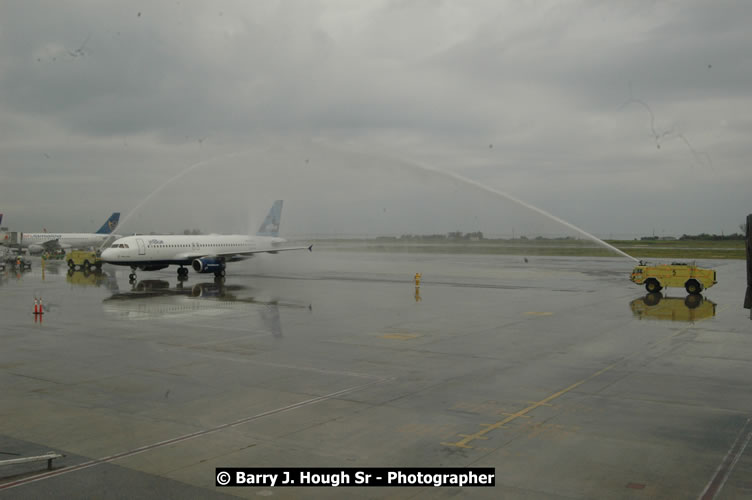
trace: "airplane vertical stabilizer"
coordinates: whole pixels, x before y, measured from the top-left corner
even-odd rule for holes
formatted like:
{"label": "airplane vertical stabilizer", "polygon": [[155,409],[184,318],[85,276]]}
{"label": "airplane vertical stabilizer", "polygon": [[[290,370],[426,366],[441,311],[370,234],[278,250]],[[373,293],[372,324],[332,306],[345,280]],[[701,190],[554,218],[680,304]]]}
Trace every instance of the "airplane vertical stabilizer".
{"label": "airplane vertical stabilizer", "polygon": [[119,222],[120,214],[119,212],[114,212],[103,225],[95,234],[110,234],[114,231],[117,226]]}
{"label": "airplane vertical stabilizer", "polygon": [[278,236],[282,210],[283,200],[276,200],[273,205],[256,234],[258,236],[265,236],[276,237]]}

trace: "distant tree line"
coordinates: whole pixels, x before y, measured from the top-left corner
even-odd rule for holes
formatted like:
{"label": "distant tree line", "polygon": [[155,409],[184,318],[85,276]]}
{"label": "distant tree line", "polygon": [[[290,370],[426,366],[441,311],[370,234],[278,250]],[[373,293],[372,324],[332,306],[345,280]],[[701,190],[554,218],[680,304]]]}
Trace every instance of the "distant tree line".
{"label": "distant tree line", "polygon": [[482,232],[478,231],[476,232],[464,233],[457,231],[459,232],[451,232],[444,234],[417,235],[411,234],[404,234],[399,237],[400,240],[429,240],[434,241],[439,240],[441,241],[452,240],[456,241],[461,240],[483,240],[484,236]]}
{"label": "distant tree line", "polygon": [[740,240],[744,240],[745,236],[742,234],[736,233],[729,235],[721,235],[702,233],[697,235],[689,235],[685,234],[680,237],[679,240],[694,240],[717,241]]}

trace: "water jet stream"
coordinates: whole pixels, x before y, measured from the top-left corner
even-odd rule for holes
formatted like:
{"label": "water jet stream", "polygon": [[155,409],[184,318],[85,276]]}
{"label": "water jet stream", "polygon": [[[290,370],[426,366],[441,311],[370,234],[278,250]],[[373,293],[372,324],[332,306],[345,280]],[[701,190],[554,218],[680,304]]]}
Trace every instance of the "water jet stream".
{"label": "water jet stream", "polygon": [[407,164],[419,169],[459,181],[492,194],[503,197],[528,209],[542,215],[575,231],[598,244],[603,246],[613,251],[618,254],[639,263],[638,259],[613,246],[582,229],[542,209],[530,204],[503,191],[486,186],[478,182],[452,172],[447,172],[413,162],[407,162]]}
{"label": "water jet stream", "polygon": [[[492,188],[473,180],[458,174],[437,169],[432,167],[399,157],[393,157],[405,166],[426,172],[432,173],[443,177],[461,182],[465,184],[511,201],[517,204],[563,225],[575,231],[596,243],[614,252],[635,262],[640,262],[638,259],[611,245],[582,229],[546,211],[498,189]],[[333,149],[340,149],[331,146],[332,145],[326,144]]]}
{"label": "water jet stream", "polygon": [[[546,211],[505,192],[485,185],[456,173],[444,171],[439,169],[401,158],[394,158],[402,164],[408,167],[458,181],[467,185],[506,199],[543,216],[577,232],[592,241],[614,252],[635,262],[640,262],[636,258],[611,245],[582,229]],[[136,212],[147,202],[170,184],[193,170],[221,159],[231,158],[248,153],[250,149],[245,151],[229,153],[194,163],[167,180],[155,189],[140,202],[125,216],[120,225],[122,227],[132,215]],[[333,150],[348,151],[340,146],[334,146],[318,143]],[[106,240],[102,247],[110,241]]]}
{"label": "water jet stream", "polygon": [[[165,188],[173,182],[177,180],[186,174],[196,169],[221,159],[231,158],[237,156],[248,153],[249,149],[245,151],[239,152],[228,153],[200,161],[189,166],[179,172],[175,175],[164,182],[156,188],[137,204],[122,220],[119,225],[121,229],[134,213],[135,213],[146,203]],[[99,252],[108,244],[112,242],[112,238],[106,238],[99,248]]]}

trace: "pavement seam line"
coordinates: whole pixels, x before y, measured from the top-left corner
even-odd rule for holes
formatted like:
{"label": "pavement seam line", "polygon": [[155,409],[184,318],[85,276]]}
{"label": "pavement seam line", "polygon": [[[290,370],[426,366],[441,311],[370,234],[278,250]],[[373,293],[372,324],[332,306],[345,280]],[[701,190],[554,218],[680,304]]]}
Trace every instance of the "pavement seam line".
{"label": "pavement seam line", "polygon": [[208,429],[201,430],[136,448],[131,450],[92,460],[86,462],[3,484],[0,484],[0,491],[43,480],[125,458],[155,449],[214,433],[222,430],[240,425],[271,415],[281,413],[324,401],[380,383],[392,380],[388,377],[306,400],[243,418]]}
{"label": "pavement seam line", "polygon": [[[485,428],[473,434],[459,434],[457,435],[464,438],[456,442],[442,442],[441,444],[445,446],[469,449],[474,447],[467,445],[472,441],[478,439],[489,439],[484,436],[494,430],[500,428],[516,419],[524,416],[541,406],[545,406],[551,401],[573,390],[587,382],[599,376],[631,358],[637,354],[637,351],[627,356],[575,383],[539,401],[535,402],[529,406],[517,412],[512,414],[506,418],[492,424],[483,424]],[[652,347],[665,343],[677,336],[689,331],[692,327],[686,327],[656,343]]]}

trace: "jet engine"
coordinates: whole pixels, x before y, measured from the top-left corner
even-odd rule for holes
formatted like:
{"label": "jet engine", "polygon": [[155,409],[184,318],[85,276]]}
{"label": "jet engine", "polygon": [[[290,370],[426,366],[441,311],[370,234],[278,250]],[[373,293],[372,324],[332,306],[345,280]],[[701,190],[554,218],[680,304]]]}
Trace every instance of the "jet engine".
{"label": "jet engine", "polygon": [[192,266],[195,271],[199,273],[203,273],[216,272],[221,270],[225,267],[222,259],[205,257],[203,258],[198,258],[193,261]]}

